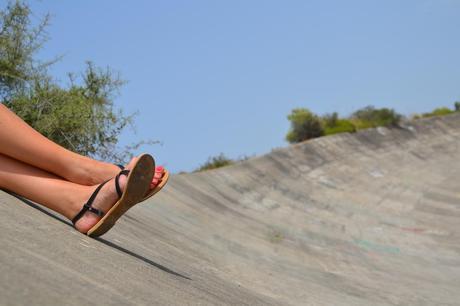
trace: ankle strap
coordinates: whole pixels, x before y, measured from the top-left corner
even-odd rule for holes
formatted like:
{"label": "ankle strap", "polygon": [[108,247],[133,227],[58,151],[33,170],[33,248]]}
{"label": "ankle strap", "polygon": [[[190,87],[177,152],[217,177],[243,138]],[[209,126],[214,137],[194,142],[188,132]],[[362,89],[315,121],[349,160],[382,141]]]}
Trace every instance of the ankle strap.
{"label": "ankle strap", "polygon": [[92,206],[93,203],[97,195],[102,188],[108,181],[105,181],[105,182],[99,185],[90,197],[87,202],[83,206],[83,207],[77,215],[71,220],[74,225],[87,211],[88,211],[93,213],[100,217],[104,217],[104,213],[100,210],[93,207]]}
{"label": "ankle strap", "polygon": [[[74,225],[87,211],[88,211],[95,214],[99,217],[102,217],[106,214],[100,210],[96,208],[92,207],[92,205],[97,195],[102,188],[108,181],[105,181],[97,187],[86,203],[83,206],[79,213],[71,220]],[[123,193],[119,184],[119,179],[121,175],[126,175],[127,177],[130,171],[128,170],[122,170],[116,175],[115,180],[115,186],[118,195],[120,199]]]}

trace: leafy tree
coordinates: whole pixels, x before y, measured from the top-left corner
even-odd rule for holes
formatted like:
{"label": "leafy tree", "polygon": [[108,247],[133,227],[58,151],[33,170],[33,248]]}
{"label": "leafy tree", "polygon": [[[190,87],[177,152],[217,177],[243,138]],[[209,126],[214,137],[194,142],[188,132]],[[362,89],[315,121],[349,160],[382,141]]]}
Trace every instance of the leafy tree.
{"label": "leafy tree", "polygon": [[11,109],[39,132],[59,144],[77,153],[122,163],[132,156],[129,150],[154,141],[140,142],[121,149],[117,147],[119,135],[128,125],[132,125],[133,115],[126,116],[122,111],[114,106],[114,100],[124,82],[108,68],[104,69],[96,67],[93,63],[87,62],[85,71],[79,75],[69,73],[69,85],[63,86],[57,82],[48,74],[48,69],[58,58],[45,62],[41,62],[36,59],[37,52],[41,49],[48,39],[46,29],[49,23],[49,15],[45,16],[37,24],[32,24],[30,7],[23,1],[9,1],[5,9],[0,11],[0,97],[5,105]]}
{"label": "leafy tree", "polygon": [[359,129],[374,127],[383,126],[397,126],[402,118],[402,115],[398,114],[395,110],[387,108],[383,108],[377,109],[372,106],[368,106],[357,111],[352,114],[351,118],[354,122],[355,126]]}
{"label": "leafy tree", "polygon": [[32,86],[34,80],[41,79],[46,69],[52,62],[41,63],[36,60],[34,56],[48,39],[45,30],[49,23],[49,15],[45,16],[35,27],[31,25],[30,15],[31,13],[30,8],[22,2],[18,1],[14,2],[9,2],[4,10],[0,10],[0,97],[3,101],[13,98],[15,94],[21,93]]}
{"label": "leafy tree", "polygon": [[291,123],[291,128],[286,137],[286,140],[290,143],[297,143],[324,135],[324,130],[322,125],[321,120],[318,116],[314,114],[307,109],[303,108],[298,108],[293,110],[287,118]]}
{"label": "leafy tree", "polygon": [[454,103],[455,110],[456,112],[460,112],[460,101],[459,103],[458,101]]}

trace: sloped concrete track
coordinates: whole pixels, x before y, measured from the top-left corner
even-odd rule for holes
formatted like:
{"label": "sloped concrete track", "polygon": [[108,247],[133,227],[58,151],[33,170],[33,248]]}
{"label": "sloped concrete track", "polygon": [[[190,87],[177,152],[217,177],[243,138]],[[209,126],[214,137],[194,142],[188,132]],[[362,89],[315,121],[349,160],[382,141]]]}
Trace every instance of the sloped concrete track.
{"label": "sloped concrete track", "polygon": [[458,114],[445,117],[419,120],[395,129],[382,128],[322,138],[277,150],[234,166],[196,174],[175,175],[166,189],[149,201],[134,208],[106,235],[96,240],[79,234],[60,218],[40,207],[0,191],[0,305],[104,305],[108,304],[145,305],[460,305],[460,118]]}

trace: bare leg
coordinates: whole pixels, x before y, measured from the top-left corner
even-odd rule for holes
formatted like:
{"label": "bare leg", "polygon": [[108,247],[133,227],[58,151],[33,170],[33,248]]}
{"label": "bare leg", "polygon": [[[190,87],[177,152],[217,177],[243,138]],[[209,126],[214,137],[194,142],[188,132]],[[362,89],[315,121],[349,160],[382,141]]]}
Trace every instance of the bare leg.
{"label": "bare leg", "polygon": [[6,107],[0,104],[0,153],[55,174],[75,183],[90,185],[96,184],[114,176],[119,170],[116,166],[88,158],[70,151],[62,147],[51,141],[36,131]]}
{"label": "bare leg", "polygon": [[[6,107],[0,103],[0,153],[55,174],[72,182],[85,185],[95,185],[113,177],[121,170],[118,167],[111,164],[95,160],[72,152],[62,147],[51,141],[36,131]],[[160,182],[164,172],[164,168],[157,168],[150,188],[154,188]]]}
{"label": "bare leg", "polygon": [[[0,188],[6,189],[43,205],[61,214],[71,220],[81,209],[97,186],[86,186],[73,183],[62,179],[54,175],[43,170],[22,162],[0,154]],[[100,209],[105,212],[118,200],[113,180],[105,185],[99,193],[94,202],[93,206]],[[76,224],[76,228],[81,232],[85,233],[93,226],[97,223],[100,218],[91,213],[87,212]],[[126,182],[126,176],[120,176],[120,187],[124,189]],[[136,160],[135,159],[126,167],[129,169],[132,163]]]}

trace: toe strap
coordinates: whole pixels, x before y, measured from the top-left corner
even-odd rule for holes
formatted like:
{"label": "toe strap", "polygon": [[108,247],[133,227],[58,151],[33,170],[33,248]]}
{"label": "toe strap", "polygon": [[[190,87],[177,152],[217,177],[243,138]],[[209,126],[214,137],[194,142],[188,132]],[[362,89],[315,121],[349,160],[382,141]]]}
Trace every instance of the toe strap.
{"label": "toe strap", "polygon": [[120,198],[121,198],[123,193],[119,184],[119,179],[121,175],[123,175],[128,176],[128,175],[130,171],[128,170],[123,170],[119,172],[115,178],[115,185],[117,193],[119,197]]}
{"label": "toe strap", "polygon": [[108,181],[106,181],[98,186],[88,200],[83,206],[79,213],[72,219],[72,223],[74,224],[88,211],[95,214],[100,217],[104,217],[104,212],[96,208],[92,207],[92,205],[97,195],[102,188]]}

